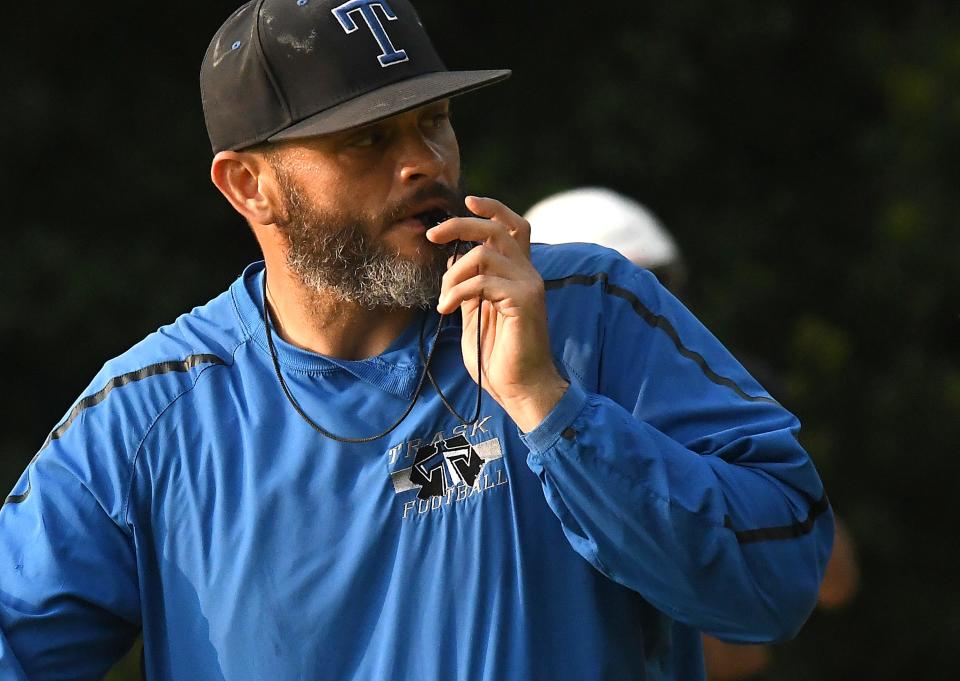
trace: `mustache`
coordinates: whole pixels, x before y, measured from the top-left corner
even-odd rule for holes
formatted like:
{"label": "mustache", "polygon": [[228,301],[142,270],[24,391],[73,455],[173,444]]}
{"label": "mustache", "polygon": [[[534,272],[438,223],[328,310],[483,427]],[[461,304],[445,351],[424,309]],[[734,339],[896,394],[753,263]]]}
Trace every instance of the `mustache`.
{"label": "mustache", "polygon": [[386,207],[384,211],[384,228],[408,215],[418,206],[429,201],[439,200],[442,204],[442,208],[453,217],[466,217],[471,215],[465,206],[465,193],[462,187],[454,189],[440,183],[435,183],[416,190],[410,197]]}

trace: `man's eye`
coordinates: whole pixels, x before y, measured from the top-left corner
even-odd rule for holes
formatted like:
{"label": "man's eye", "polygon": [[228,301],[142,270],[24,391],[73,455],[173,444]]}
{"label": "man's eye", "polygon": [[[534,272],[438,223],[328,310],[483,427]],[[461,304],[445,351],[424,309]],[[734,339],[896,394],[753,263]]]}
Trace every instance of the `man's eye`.
{"label": "man's eye", "polygon": [[449,119],[449,115],[445,112],[439,112],[432,115],[429,120],[433,128],[438,129],[442,127]]}
{"label": "man's eye", "polygon": [[371,132],[365,133],[351,139],[349,144],[353,147],[364,148],[376,146],[382,139],[382,135],[372,130]]}

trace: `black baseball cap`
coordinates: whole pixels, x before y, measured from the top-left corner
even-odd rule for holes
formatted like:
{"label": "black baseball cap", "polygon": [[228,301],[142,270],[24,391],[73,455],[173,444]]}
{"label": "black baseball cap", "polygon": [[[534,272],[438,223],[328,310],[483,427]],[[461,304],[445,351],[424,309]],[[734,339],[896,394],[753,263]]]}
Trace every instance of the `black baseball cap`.
{"label": "black baseball cap", "polygon": [[231,15],[215,35],[205,55],[200,76],[204,116],[213,151],[238,150],[264,142],[328,134],[371,123],[408,110],[504,80],[510,75],[510,70],[449,71],[436,52],[413,6],[406,0],[250,0]]}

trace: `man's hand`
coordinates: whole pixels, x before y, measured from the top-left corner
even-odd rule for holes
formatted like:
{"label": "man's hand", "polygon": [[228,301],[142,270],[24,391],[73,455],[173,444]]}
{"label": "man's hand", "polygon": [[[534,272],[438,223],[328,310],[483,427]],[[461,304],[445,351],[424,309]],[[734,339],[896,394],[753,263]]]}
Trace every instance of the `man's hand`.
{"label": "man's hand", "polygon": [[427,238],[434,243],[448,243],[457,239],[481,243],[450,267],[444,276],[437,310],[447,315],[460,306],[463,319],[462,351],[465,365],[474,380],[478,380],[476,361],[476,331],[481,297],[483,301],[481,351],[484,388],[505,410],[522,431],[528,432],[538,426],[562,397],[568,386],[555,367],[550,350],[543,280],[530,261],[530,224],[499,201],[471,196],[466,199],[466,207],[478,217],[452,218],[427,231]]}

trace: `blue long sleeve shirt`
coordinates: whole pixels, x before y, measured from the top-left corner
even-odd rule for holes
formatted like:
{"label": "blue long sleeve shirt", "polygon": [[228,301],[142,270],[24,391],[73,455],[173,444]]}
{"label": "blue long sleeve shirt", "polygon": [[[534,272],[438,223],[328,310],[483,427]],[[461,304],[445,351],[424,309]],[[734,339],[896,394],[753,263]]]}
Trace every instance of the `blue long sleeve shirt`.
{"label": "blue long sleeve shirt", "polygon": [[[762,642],[793,636],[811,611],[832,540],[832,516],[815,468],[797,440],[798,424],[650,274],[603,248],[574,245],[533,248],[533,260],[545,280],[552,356],[572,386],[542,424],[524,435],[488,396],[476,425],[461,425],[428,385],[410,416],[391,435],[370,444],[341,444],[318,435],[289,405],[278,384],[263,328],[262,264],[251,265],[226,293],[156,332],[105,366],[47,439],[0,512],[0,680],[99,679],[142,630],[147,678],[243,681],[258,679],[565,681],[703,679],[699,629],[731,641]],[[393,422],[411,399],[421,370],[419,318],[381,356],[352,362],[318,355],[275,339],[282,372],[296,398],[317,422],[344,436],[368,436]],[[440,335],[432,372],[460,414],[472,413],[476,387],[463,368],[459,328],[455,322]],[[426,312],[427,337],[437,316]]]}

